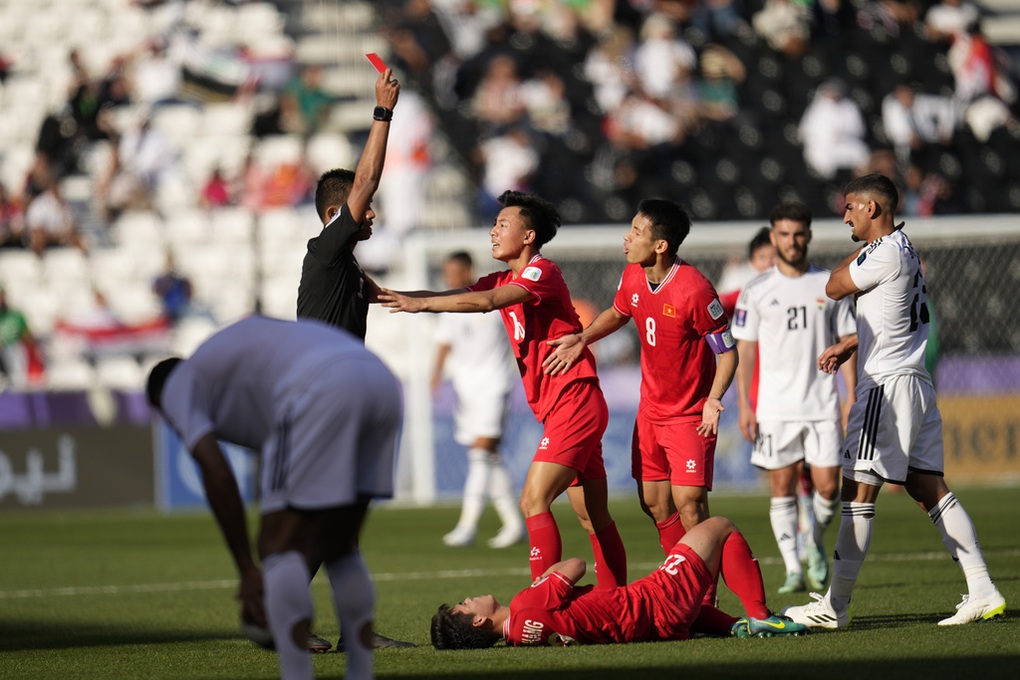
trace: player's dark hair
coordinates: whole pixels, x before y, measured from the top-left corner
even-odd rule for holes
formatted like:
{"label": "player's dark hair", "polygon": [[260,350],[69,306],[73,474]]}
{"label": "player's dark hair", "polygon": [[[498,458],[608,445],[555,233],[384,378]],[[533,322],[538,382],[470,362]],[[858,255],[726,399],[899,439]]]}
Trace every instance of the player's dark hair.
{"label": "player's dark hair", "polygon": [[536,195],[507,190],[497,199],[503,207],[519,207],[521,216],[527,220],[531,229],[535,231],[535,247],[540,248],[555,236],[561,223],[561,218],[555,207],[549,202]]}
{"label": "player's dark hair", "polygon": [[887,177],[879,173],[873,173],[852,179],[844,188],[844,195],[874,193],[885,199],[887,208],[893,215],[898,207],[898,191],[894,183]]}
{"label": "player's dark hair", "polygon": [[648,218],[652,224],[652,238],[665,240],[669,246],[669,255],[675,255],[690,231],[691,225],[690,217],[684,208],[676,202],[661,198],[649,198],[641,201],[638,206],[637,212]]}
{"label": "player's dark hair", "polygon": [[464,250],[460,250],[451,253],[447,256],[446,260],[450,262],[455,262],[469,268],[473,266],[473,259],[469,252]]}
{"label": "player's dark hair", "polygon": [[146,392],[148,403],[155,408],[160,408],[162,400],[162,392],[166,381],[174,369],[182,360],[180,357],[170,357],[156,364],[151,370],[147,379]]}
{"label": "player's dark hair", "polygon": [[813,216],[811,209],[804,203],[797,201],[785,201],[776,206],[772,211],[769,218],[770,223],[773,227],[777,221],[784,219],[805,224],[806,228],[810,229]]}
{"label": "player's dark hair", "polygon": [[471,615],[466,613],[453,613],[449,605],[443,603],[431,620],[431,639],[433,646],[437,649],[483,649],[491,647],[502,638],[502,634],[490,629],[484,629],[473,626]]}
{"label": "player's dark hair", "polygon": [[315,207],[320,219],[324,220],[327,208],[332,205],[343,205],[347,201],[355,179],[355,171],[340,168],[327,171],[322,174],[317,182],[315,196]]}
{"label": "player's dark hair", "polygon": [[770,227],[761,227],[749,243],[748,248],[748,259],[752,258],[757,250],[765,246],[771,246]]}

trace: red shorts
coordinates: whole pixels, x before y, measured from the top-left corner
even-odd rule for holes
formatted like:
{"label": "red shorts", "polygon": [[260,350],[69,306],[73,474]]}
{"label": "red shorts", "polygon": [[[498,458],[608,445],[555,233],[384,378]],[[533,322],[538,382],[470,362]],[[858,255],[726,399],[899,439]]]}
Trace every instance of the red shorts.
{"label": "red shorts", "polygon": [[593,380],[581,380],[569,384],[559,396],[557,403],[544,422],[543,438],[533,458],[534,462],[550,462],[569,467],[577,471],[579,478],[590,479],[607,478],[602,455],[602,438],[608,424],[608,409],[599,384]]}
{"label": "red shorts", "polygon": [[714,580],[705,563],[692,547],[678,542],[671,550],[657,570],[626,587],[634,592],[634,596],[644,601],[653,603],[649,613],[655,638],[665,640],[681,640],[689,638],[689,629],[700,612],[705,593]]}
{"label": "red shorts", "polygon": [[699,415],[654,422],[644,417],[639,409],[635,424],[632,442],[632,476],[639,481],[669,481],[674,486],[703,487],[711,491],[714,471],[714,456],[717,439],[716,435],[703,436],[696,431],[703,418]]}

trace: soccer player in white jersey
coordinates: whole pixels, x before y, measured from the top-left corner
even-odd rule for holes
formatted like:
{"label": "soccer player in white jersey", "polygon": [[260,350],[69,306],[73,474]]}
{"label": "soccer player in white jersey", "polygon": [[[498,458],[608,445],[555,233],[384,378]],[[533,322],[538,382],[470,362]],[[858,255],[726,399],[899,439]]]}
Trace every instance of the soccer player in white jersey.
{"label": "soccer player in white jersey", "polygon": [[[477,527],[487,501],[491,500],[502,523],[501,529],[487,544],[494,548],[506,548],[524,539],[525,529],[510,475],[501,457],[499,449],[510,395],[517,378],[514,360],[501,317],[498,313],[481,314],[443,314],[439,316],[434,335],[437,351],[432,381],[434,390],[441,381],[445,367],[451,375],[457,401],[455,416],[455,441],[468,447],[468,465],[460,517],[454,529],[443,536],[443,542],[450,547],[470,546],[474,543]],[[467,251],[457,251],[448,256],[442,266],[443,279],[449,289],[466,288],[476,281],[472,257]]]}
{"label": "soccer player in white jersey", "polygon": [[[732,328],[739,356],[736,380],[738,389],[739,427],[743,437],[754,444],[750,462],[767,472],[771,494],[770,515],[772,529],[786,568],[786,580],[777,592],[784,594],[805,590],[805,577],[797,551],[798,505],[797,489],[803,465],[808,464],[814,488],[810,501],[815,519],[811,539],[807,544],[808,563],[807,580],[812,589],[822,589],[829,575],[824,550],[824,534],[838,506],[840,447],[842,437],[836,377],[818,370],[814,359],[829,346],[857,333],[849,298],[836,302],[825,297],[825,286],[830,272],[809,263],[807,256],[811,235],[812,212],[801,202],[783,202],[770,215],[770,240],[776,250],[777,263],[747,283],[737,301]],[[843,374],[851,396],[856,382],[854,359],[843,364]],[[751,385],[757,361],[759,376],[757,405],[752,400]]]}
{"label": "soccer player in white jersey", "polygon": [[[314,550],[323,561],[333,592],[335,608],[343,630],[353,632],[346,637],[346,678],[373,678],[372,625],[375,593],[372,580],[356,546],[370,500],[393,495],[393,464],[402,411],[401,391],[396,377],[354,335],[316,321],[293,322],[252,316],[214,334],[186,360],[170,358],[154,366],[147,383],[147,398],[175,429],[199,466],[208,500],[241,577],[239,596],[244,621],[259,627],[268,624],[278,654],[281,678],[312,678],[312,666],[306,645],[313,608],[309,587],[308,554]],[[217,440],[230,442],[261,452],[259,552],[261,571],[253,558],[238,484]]]}
{"label": "soccer player in white jersey", "polygon": [[1006,602],[990,578],[971,519],[943,480],[942,420],[935,402],[935,389],[924,363],[929,316],[924,278],[916,251],[894,218],[898,197],[895,185],[884,175],[870,174],[853,180],[846,186],[844,222],[850,226],[852,240],[866,243],[832,270],[825,293],[833,299],[856,297],[858,335],[825,350],[818,358],[819,369],[832,373],[856,350],[858,354],[857,400],[851,408],[843,452],[842,518],[835,546],[832,581],[825,596],[813,593],[814,602],[784,610],[795,621],[814,627],[837,628],[850,624],[849,605],[853,589],[870,544],[877,497],[884,482],[898,482],[928,512],[952,558],[962,567],[968,590],[954,615],[939,621],[939,625],[959,625],[1004,615]]}

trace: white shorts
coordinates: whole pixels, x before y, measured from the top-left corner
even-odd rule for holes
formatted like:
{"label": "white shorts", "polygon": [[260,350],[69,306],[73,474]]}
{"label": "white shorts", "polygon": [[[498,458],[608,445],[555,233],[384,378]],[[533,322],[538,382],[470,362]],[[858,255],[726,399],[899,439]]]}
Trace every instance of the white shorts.
{"label": "white shorts", "polygon": [[510,392],[502,389],[496,390],[487,390],[483,387],[466,394],[458,393],[455,415],[455,440],[461,445],[470,446],[479,438],[501,438],[508,409]]}
{"label": "white shorts", "polygon": [[931,383],[914,376],[889,377],[883,384],[871,388],[851,406],[846,439],[842,456],[844,476],[867,483],[875,483],[875,479],[901,484],[905,482],[908,472],[942,475],[944,470],[944,458],[941,415],[936,405],[935,390]]}
{"label": "white shorts", "polygon": [[750,461],[752,465],[765,470],[775,470],[785,468],[803,460],[808,464],[815,467],[838,467],[840,463],[840,446],[842,438],[838,422],[834,421],[771,421],[758,423],[758,437],[753,448]]}
{"label": "white shorts", "polygon": [[393,496],[396,446],[402,418],[402,397],[398,379],[375,357],[342,359],[316,368],[314,377],[283,391],[279,398],[273,431],[263,447],[260,480],[261,512],[265,514],[289,507],[299,509],[321,509],[353,505],[360,496],[389,498]]}

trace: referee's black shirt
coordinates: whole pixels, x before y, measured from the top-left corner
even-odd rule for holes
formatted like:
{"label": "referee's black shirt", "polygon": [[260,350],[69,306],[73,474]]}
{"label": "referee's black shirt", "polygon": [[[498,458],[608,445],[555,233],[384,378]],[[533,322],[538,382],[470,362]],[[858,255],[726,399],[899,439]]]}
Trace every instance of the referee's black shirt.
{"label": "referee's black shirt", "polygon": [[303,264],[297,303],[297,317],[315,319],[346,330],[364,341],[367,327],[368,302],[364,275],[353,253],[354,236],[360,231],[360,225],[354,222],[345,203],[335,218],[324,227],[320,235],[309,240]]}

